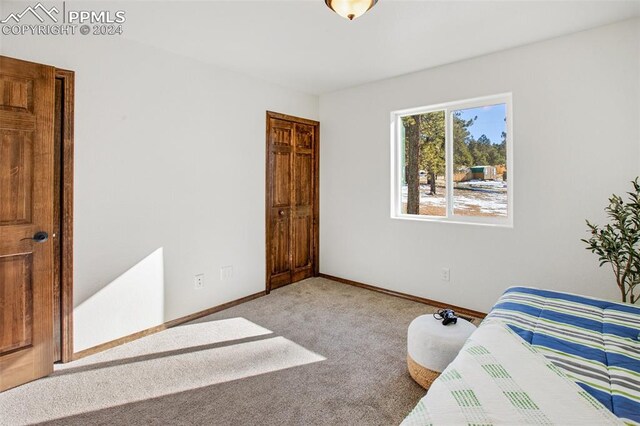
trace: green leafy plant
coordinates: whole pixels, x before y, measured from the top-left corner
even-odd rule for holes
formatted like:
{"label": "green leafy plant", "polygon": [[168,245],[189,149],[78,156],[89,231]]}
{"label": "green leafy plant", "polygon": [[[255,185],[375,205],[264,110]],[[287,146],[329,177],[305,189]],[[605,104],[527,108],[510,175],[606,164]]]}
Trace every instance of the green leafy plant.
{"label": "green leafy plant", "polygon": [[628,193],[628,201],[615,194],[609,198],[609,205],[604,209],[611,222],[601,227],[586,221],[590,234],[590,238],[581,240],[588,245],[587,249],[599,256],[600,268],[607,263],[611,264],[622,298],[622,302],[636,303],[640,298],[640,294],[635,294],[635,288],[640,282],[640,185],[637,177],[632,183],[634,190]]}

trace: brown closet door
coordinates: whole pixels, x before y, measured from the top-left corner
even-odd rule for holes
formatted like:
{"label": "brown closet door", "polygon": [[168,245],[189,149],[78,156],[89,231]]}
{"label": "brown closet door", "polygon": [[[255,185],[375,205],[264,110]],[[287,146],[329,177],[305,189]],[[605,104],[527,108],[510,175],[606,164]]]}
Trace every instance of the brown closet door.
{"label": "brown closet door", "polygon": [[291,283],[291,211],[293,140],[293,126],[291,122],[269,117],[268,127],[269,131],[268,138],[269,151],[268,166],[268,179],[270,183],[267,196],[268,202],[267,208],[268,222],[267,247],[268,281],[271,285],[269,289],[274,289],[283,285]]}
{"label": "brown closet door", "polygon": [[313,276],[313,253],[314,247],[313,240],[314,218],[314,177],[315,173],[314,162],[315,134],[315,127],[311,125],[294,123],[293,139],[294,143],[292,192],[293,196],[291,222],[292,220],[291,257],[292,283]]}
{"label": "brown closet door", "polygon": [[54,153],[54,68],[0,56],[0,391],[13,387],[49,374],[53,367],[53,244],[41,233],[37,242],[33,238],[39,232],[51,233],[53,228]]}
{"label": "brown closet door", "polygon": [[318,157],[318,122],[274,113],[267,113],[267,244],[267,291],[313,276],[317,274],[318,204],[317,179]]}

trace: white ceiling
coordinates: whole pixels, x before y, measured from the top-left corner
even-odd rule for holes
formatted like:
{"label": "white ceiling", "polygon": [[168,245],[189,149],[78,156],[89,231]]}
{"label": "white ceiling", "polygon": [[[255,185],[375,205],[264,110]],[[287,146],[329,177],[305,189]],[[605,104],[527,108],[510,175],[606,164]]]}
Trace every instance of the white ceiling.
{"label": "white ceiling", "polygon": [[440,65],[633,17],[640,15],[640,1],[455,1],[424,1],[380,0],[376,6],[360,19],[350,22],[331,12],[322,0],[254,1],[231,1],[163,2],[127,3],[126,37],[170,51],[304,92],[319,94]]}

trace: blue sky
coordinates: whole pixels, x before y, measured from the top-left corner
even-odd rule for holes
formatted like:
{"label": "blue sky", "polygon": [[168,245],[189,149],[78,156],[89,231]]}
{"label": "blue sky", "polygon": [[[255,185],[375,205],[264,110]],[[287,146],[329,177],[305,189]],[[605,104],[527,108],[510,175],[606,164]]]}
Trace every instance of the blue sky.
{"label": "blue sky", "polygon": [[501,133],[506,130],[506,124],[504,120],[506,116],[506,108],[505,104],[494,105],[468,109],[458,110],[461,114],[461,118],[468,120],[476,116],[477,118],[473,125],[469,127],[469,130],[476,141],[483,133],[490,139],[492,143],[497,144],[501,143]]}

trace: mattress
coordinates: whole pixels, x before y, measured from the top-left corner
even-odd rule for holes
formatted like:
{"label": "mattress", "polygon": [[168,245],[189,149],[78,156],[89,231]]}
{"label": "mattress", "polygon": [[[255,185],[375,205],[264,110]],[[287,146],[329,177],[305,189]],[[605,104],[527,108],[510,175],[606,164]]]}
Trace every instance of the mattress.
{"label": "mattress", "polygon": [[624,422],[612,413],[572,380],[543,355],[498,319],[486,321],[470,336],[457,356],[434,382],[427,393],[404,420],[401,426],[422,426],[481,425],[486,426],[539,424],[571,426],[624,426]]}
{"label": "mattress", "polygon": [[540,352],[577,384],[625,422],[640,425],[640,307],[570,294],[524,287],[512,287],[505,292],[488,315],[487,320],[498,319],[504,322],[523,339]]}

